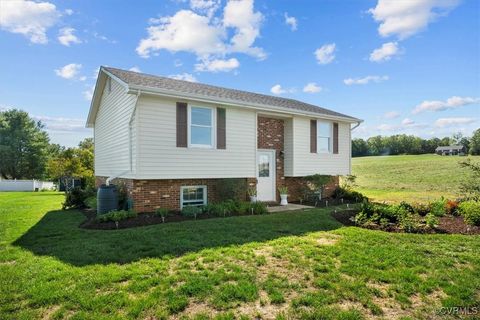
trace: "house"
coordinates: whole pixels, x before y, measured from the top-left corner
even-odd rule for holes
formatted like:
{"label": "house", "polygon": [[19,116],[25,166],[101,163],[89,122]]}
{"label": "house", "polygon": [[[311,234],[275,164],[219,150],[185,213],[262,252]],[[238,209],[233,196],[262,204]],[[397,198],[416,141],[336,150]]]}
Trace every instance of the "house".
{"label": "house", "polygon": [[454,145],[450,146],[440,146],[435,149],[435,153],[439,155],[465,155],[465,153],[466,151],[464,146],[460,145]]}
{"label": "house", "polygon": [[334,176],[333,184],[338,183],[338,176],[351,174],[351,132],[362,121],[350,116],[295,100],[155,76],[101,66],[96,84],[86,126],[94,128],[95,156],[95,173],[97,186],[108,181],[124,185],[138,212],[152,211],[159,207],[179,209],[186,205],[197,205],[216,200],[218,183],[228,178],[237,178],[256,188],[260,201],[279,201],[278,186],[288,186],[290,201],[298,201],[305,183],[303,177],[316,173]]}

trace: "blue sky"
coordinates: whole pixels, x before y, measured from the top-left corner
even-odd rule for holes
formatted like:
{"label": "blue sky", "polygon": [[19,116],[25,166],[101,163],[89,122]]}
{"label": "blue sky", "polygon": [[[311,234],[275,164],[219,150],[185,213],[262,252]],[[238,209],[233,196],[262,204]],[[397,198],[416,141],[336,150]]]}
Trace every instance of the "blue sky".
{"label": "blue sky", "polygon": [[139,70],[146,73],[169,76],[228,87],[298,99],[364,119],[364,124],[354,131],[357,137],[406,133],[424,137],[447,136],[459,131],[467,135],[480,126],[480,2],[475,0],[262,1],[244,0],[146,0],[118,2],[113,0],[55,1],[0,0],[0,109],[21,108],[45,123],[53,142],[71,146],[93,133],[84,127],[97,70],[100,65]]}

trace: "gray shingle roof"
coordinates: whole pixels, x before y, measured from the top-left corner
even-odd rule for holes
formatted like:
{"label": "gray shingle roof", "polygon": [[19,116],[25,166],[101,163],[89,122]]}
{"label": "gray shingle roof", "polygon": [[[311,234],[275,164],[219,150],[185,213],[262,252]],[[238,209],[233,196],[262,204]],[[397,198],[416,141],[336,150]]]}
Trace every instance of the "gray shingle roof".
{"label": "gray shingle roof", "polygon": [[194,95],[212,99],[226,100],[246,104],[248,103],[301,111],[329,116],[341,117],[353,120],[359,120],[359,119],[327,109],[296,100],[232,89],[225,88],[216,86],[173,79],[166,77],[157,76],[129,71],[108,67],[101,67],[129,85],[139,86],[157,89],[167,90],[176,92],[180,94]]}

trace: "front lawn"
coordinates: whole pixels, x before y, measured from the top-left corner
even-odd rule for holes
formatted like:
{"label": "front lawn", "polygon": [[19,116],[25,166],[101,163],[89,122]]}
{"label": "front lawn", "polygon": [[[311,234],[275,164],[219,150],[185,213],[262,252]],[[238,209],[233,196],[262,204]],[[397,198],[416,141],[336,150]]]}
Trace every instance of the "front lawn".
{"label": "front lawn", "polygon": [[64,195],[56,193],[0,193],[0,319],[65,318],[117,319],[124,318],[159,319],[168,317],[206,319],[216,317],[221,319],[261,317],[265,319],[286,318],[324,319],[397,318],[428,319],[440,317],[436,313],[440,307],[480,307],[480,271],[480,236],[395,234],[343,226],[329,216],[329,208],[258,216],[233,217],[155,225],[140,228],[103,231],[77,228],[84,218],[80,211],[59,211]]}

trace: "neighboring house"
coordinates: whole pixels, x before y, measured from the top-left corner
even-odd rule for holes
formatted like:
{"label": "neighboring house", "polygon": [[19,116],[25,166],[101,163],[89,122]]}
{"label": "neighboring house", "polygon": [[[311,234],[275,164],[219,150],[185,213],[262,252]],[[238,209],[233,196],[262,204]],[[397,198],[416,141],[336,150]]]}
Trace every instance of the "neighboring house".
{"label": "neighboring house", "polygon": [[86,126],[94,128],[95,156],[95,173],[97,186],[109,179],[124,184],[133,201],[135,210],[140,212],[151,211],[159,207],[179,209],[185,205],[202,204],[216,200],[218,179],[233,178],[243,178],[249,185],[257,188],[258,199],[262,201],[275,201],[279,200],[278,187],[288,185],[290,201],[298,201],[305,183],[303,177],[314,174],[320,174],[336,176],[334,180],[338,185],[338,176],[351,174],[351,131],[362,121],[353,117],[295,100],[259,94],[149,75],[107,67],[101,67],[97,81]]}
{"label": "neighboring house", "polygon": [[465,147],[461,145],[455,145],[451,146],[440,146],[436,148],[435,153],[439,155],[465,155],[466,149],[465,151]]}

